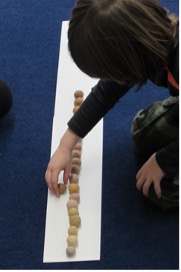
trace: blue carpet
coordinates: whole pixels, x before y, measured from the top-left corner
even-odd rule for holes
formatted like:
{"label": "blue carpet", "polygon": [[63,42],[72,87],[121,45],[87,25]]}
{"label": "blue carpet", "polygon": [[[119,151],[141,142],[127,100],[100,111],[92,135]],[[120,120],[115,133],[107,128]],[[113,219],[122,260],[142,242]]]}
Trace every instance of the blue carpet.
{"label": "blue carpet", "polygon": [[[11,112],[0,123],[0,261],[0,269],[121,269],[179,269],[179,217],[178,212],[166,213],[159,211],[149,204],[135,188],[135,175],[137,171],[130,134],[131,120],[139,109],[148,105],[155,100],[163,99],[169,95],[166,90],[157,88],[150,83],[144,86],[140,92],[131,91],[104,117],[103,191],[101,253],[101,261],[70,263],[43,264],[43,254],[46,210],[47,188],[44,179],[44,173],[49,160],[57,73],[59,52],[59,45],[61,30],[61,21],[69,19],[75,0],[60,1],[56,0],[0,0],[0,76],[10,87],[13,93],[14,103]],[[172,11],[178,13],[179,0],[162,0],[163,4]]]}

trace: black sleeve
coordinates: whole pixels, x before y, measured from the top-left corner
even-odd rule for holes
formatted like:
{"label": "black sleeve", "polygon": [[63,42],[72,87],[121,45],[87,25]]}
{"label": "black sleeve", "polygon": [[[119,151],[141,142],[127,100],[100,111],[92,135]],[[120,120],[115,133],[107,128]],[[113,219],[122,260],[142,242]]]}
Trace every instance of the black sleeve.
{"label": "black sleeve", "polygon": [[171,177],[172,177],[178,174],[179,168],[179,141],[174,141],[176,142],[173,142],[169,145],[168,146],[163,148],[156,153],[156,159],[158,164],[165,174],[166,176]]}
{"label": "black sleeve", "polygon": [[118,102],[119,98],[123,96],[132,86],[128,83],[124,85],[119,84],[111,80],[99,80],[98,84],[92,88],[92,90],[83,103],[79,109],[74,115],[68,122],[68,125],[71,130],[75,132],[78,136],[82,138],[86,136],[86,135],[98,122],[107,112],[111,108]]}

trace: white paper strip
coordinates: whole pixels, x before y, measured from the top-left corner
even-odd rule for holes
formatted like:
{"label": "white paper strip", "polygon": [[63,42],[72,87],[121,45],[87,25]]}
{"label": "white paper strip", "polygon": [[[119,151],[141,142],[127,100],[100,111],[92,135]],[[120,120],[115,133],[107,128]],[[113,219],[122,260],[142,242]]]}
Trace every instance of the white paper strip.
{"label": "white paper strip", "polygon": [[[46,223],[45,235],[44,254],[43,262],[64,262],[77,261],[100,260],[101,221],[101,206],[102,184],[102,157],[103,135],[103,123],[101,120],[91,132],[87,135],[83,141],[82,157],[81,158],[82,164],[79,182],[80,188],[80,198],[79,211],[82,222],[78,232],[78,246],[76,249],[76,255],[70,258],[66,256],[66,249],[67,245],[66,240],[68,236],[67,232],[69,225],[68,215],[66,205],[69,198],[69,193],[56,197],[48,191]],[[54,115],[52,137],[51,155],[53,154],[59,143],[60,139],[67,127],[67,121],[71,118],[74,102],[74,92],[78,89],[82,90],[85,98],[91,89],[98,81],[94,80],[82,73],[76,66],[69,55],[67,47],[67,36],[68,22],[63,22],[62,27],[61,41],[58,72]]]}

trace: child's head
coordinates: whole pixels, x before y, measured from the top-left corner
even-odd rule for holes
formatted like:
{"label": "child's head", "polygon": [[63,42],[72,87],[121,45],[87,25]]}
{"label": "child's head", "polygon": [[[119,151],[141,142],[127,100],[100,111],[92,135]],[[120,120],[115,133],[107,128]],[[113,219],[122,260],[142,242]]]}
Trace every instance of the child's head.
{"label": "child's head", "polygon": [[79,68],[84,72],[92,77],[112,79],[119,82],[126,80],[130,80],[141,85],[153,72],[156,73],[163,68],[167,61],[170,50],[173,48],[175,42],[174,33],[174,26],[169,18],[166,10],[159,4],[157,0],[78,0],[76,5],[73,10],[68,32],[68,43],[70,52],[73,59]]}

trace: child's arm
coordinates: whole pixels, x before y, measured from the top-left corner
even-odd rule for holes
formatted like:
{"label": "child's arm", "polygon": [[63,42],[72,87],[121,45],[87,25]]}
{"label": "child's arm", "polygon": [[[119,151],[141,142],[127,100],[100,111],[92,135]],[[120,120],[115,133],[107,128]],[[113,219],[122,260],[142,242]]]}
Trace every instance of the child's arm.
{"label": "child's arm", "polygon": [[63,178],[64,183],[67,183],[68,179],[70,175],[71,166],[72,152],[73,149],[76,144],[81,138],[68,128],[62,138],[61,137],[60,143],[57,149],[51,158],[46,171],[45,176],[46,181],[49,188],[54,194],[59,195],[58,181],[58,177],[61,171],[64,171]]}

